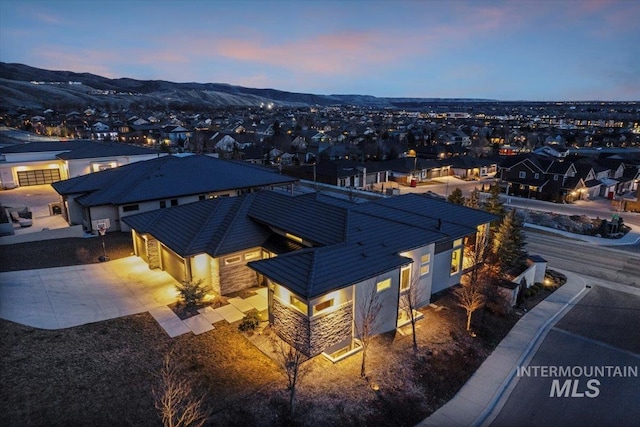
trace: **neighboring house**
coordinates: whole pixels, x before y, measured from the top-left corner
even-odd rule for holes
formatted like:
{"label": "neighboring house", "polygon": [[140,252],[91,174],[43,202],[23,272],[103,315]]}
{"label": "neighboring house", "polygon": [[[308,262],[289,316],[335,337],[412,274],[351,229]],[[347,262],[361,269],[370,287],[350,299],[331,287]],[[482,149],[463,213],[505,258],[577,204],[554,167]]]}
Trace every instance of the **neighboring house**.
{"label": "neighboring house", "polygon": [[545,145],[541,147],[537,148],[533,151],[535,154],[547,156],[551,158],[561,159],[562,158],[566,158],[569,152],[568,148],[557,144],[553,144],[549,145]]}
{"label": "neighboring house", "polygon": [[529,154],[510,156],[503,161],[499,168],[499,176],[501,181],[506,188],[505,193],[517,196],[557,202],[563,202],[577,199],[587,190],[584,180],[577,176],[577,171],[572,162],[548,160]]}
{"label": "neighboring house", "polygon": [[348,160],[338,160],[336,161],[323,161],[314,165],[305,165],[286,169],[284,173],[301,179],[349,188],[370,189],[376,184],[382,184],[388,182],[390,173],[385,164],[378,162],[359,162]]}
{"label": "neighboring house", "polygon": [[77,140],[62,142],[35,142],[10,146],[0,149],[0,183],[3,189],[14,188],[20,186],[50,184],[54,182],[132,163],[157,157],[159,153],[152,149],[128,145],[115,142],[104,142]]}
{"label": "neighboring house", "polygon": [[246,288],[267,285],[269,321],[279,336],[309,356],[323,353],[334,360],[359,348],[356,329],[362,322],[358,307],[370,295],[374,295],[382,306],[373,326],[376,334],[393,330],[407,322],[406,308],[402,302],[402,295],[412,291],[418,308],[427,305],[433,294],[459,283],[463,270],[464,245],[487,231],[489,223],[497,218],[493,215],[418,194],[411,194],[362,203],[355,203],[315,193],[294,196],[278,191],[263,191],[234,198],[207,200],[183,206],[125,217],[123,221],[132,229],[135,252],[153,268],[163,269],[180,281],[201,280],[213,286],[216,293],[223,295]]}
{"label": "neighboring house", "polygon": [[382,162],[383,166],[391,171],[391,180],[402,183],[409,184],[414,179],[418,182],[446,176],[450,175],[450,166],[444,165],[439,161],[434,159],[427,159],[416,157],[404,157],[402,158]]}
{"label": "neighboring house", "polygon": [[456,156],[442,162],[449,164],[453,175],[458,176],[464,179],[468,179],[484,177],[496,173],[497,169],[497,162],[493,160],[482,158],[473,157],[465,155],[466,156]]}
{"label": "neighboring house", "polygon": [[190,155],[179,157],[169,155],[95,173],[52,183],[53,188],[63,197],[63,215],[71,225],[81,224],[87,230],[95,229],[93,225],[96,220],[108,219],[111,225],[109,231],[129,231],[126,225],[119,221],[127,215],[179,205],[209,198],[235,196],[259,189],[292,185],[296,180],[260,167],[243,162],[226,161],[203,155]]}

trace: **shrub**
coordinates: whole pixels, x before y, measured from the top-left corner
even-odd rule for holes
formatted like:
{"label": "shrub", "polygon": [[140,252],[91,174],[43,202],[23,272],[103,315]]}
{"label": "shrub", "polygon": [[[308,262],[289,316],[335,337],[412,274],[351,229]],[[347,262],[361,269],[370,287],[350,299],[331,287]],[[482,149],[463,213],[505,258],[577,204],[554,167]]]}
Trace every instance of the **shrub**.
{"label": "shrub", "polygon": [[257,310],[250,310],[244,317],[241,322],[239,326],[239,330],[245,332],[254,330],[259,326],[260,320]]}
{"label": "shrub", "polygon": [[201,303],[204,298],[211,289],[211,287],[203,283],[202,279],[195,281],[184,281],[180,283],[175,285],[178,292],[180,298],[186,306],[191,307],[195,306]]}

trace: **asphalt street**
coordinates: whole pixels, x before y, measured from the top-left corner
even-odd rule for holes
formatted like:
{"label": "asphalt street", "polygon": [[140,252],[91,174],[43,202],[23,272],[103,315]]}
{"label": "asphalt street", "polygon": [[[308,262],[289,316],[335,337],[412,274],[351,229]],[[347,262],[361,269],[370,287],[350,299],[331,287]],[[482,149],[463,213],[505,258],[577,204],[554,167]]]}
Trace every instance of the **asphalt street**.
{"label": "asphalt street", "polygon": [[557,268],[574,272],[578,274],[592,277],[607,281],[640,288],[640,253],[627,251],[625,247],[618,247],[614,248],[591,245],[585,242],[534,231],[526,231],[526,250],[531,254],[539,254],[548,261],[550,268]]}
{"label": "asphalt street", "polygon": [[[640,390],[640,335],[637,330],[640,320],[640,296],[616,290],[594,286],[550,331],[532,359],[523,363],[524,367],[580,367],[583,375],[556,376],[528,373],[521,371],[515,387],[491,425],[496,427],[509,426],[637,426]],[[615,376],[612,371],[604,375],[589,374],[589,368],[603,366],[624,367],[635,367],[635,374],[630,368],[625,376]],[[560,393],[557,385],[563,386],[566,380],[570,380],[571,387]],[[554,380],[558,382],[554,391]]]}

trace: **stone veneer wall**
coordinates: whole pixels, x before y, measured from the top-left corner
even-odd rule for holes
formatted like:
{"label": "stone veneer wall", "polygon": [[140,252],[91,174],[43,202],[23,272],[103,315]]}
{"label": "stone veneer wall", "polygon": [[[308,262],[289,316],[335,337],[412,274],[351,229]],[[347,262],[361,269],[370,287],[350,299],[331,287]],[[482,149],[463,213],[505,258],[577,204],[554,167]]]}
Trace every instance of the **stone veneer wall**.
{"label": "stone veneer wall", "polygon": [[211,283],[213,292],[218,295],[221,295],[220,271],[220,262],[219,258],[210,258]]}
{"label": "stone veneer wall", "polygon": [[158,240],[150,236],[149,238],[145,240],[146,244],[146,249],[148,260],[148,265],[150,269],[160,268],[160,264],[159,245]]}
{"label": "stone veneer wall", "polygon": [[308,317],[282,303],[278,298],[274,297],[272,306],[273,326],[275,330],[281,338],[308,356],[311,356],[309,349],[309,321]]}
{"label": "stone veneer wall", "polygon": [[334,311],[326,315],[313,318],[310,322],[310,328],[311,332],[310,339],[310,354],[318,354],[330,347],[351,337],[352,335],[352,323],[353,315],[352,302],[350,301],[343,304]]}
{"label": "stone veneer wall", "polygon": [[245,263],[240,262],[235,264],[224,266],[220,264],[220,294],[224,295],[258,285],[256,272],[247,267]]}
{"label": "stone veneer wall", "polygon": [[273,327],[281,338],[294,346],[308,356],[315,356],[331,346],[351,337],[353,315],[351,302],[345,303],[335,311],[323,316],[317,317],[310,320],[308,317],[284,304],[275,297],[272,304]]}

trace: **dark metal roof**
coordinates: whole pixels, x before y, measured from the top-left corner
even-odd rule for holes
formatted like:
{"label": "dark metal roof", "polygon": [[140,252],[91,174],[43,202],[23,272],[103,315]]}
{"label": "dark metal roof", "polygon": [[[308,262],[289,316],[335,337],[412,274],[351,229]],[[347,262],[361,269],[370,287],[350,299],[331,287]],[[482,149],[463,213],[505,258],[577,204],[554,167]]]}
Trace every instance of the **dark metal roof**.
{"label": "dark metal roof", "polygon": [[140,233],[148,233],[154,236],[172,250],[182,256],[188,256],[205,253],[215,257],[261,245],[268,239],[271,234],[267,228],[249,219],[246,213],[257,194],[249,194],[241,197],[210,199],[195,203],[123,217],[121,220]]}
{"label": "dark metal roof", "polygon": [[248,263],[253,269],[279,283],[301,296],[307,298],[312,298],[328,292],[370,279],[404,265],[411,263],[411,259],[392,253],[387,248],[377,244],[344,243],[325,247],[305,249],[276,257],[268,260],[264,260]]}
{"label": "dark metal roof", "polygon": [[[433,226],[435,221],[442,220],[442,232],[455,237],[460,231],[463,232],[459,227],[470,229],[475,229],[478,225],[490,222],[498,219],[498,217],[485,211],[458,205],[439,199],[417,194],[408,194],[406,195],[373,201],[370,205],[379,205],[391,208],[399,213],[403,213],[399,217],[418,227],[430,227],[434,230],[437,230],[437,226]],[[367,209],[366,205],[362,205]]]}
{"label": "dark metal roof", "polygon": [[145,161],[136,162],[131,164],[58,182],[51,184],[60,195],[83,194],[76,199],[82,206],[119,205],[173,198],[188,195],[203,194],[228,190],[257,188],[294,183],[295,179],[247,163],[226,161],[203,155],[191,155],[183,157],[167,156]]}
{"label": "dark metal roof", "polygon": [[[264,246],[278,234],[273,231],[292,233],[317,245],[311,248],[289,247],[276,253],[284,254],[274,258],[249,263],[250,267],[306,298],[318,296],[329,291],[367,280],[411,262],[400,253],[434,243],[460,238],[475,232],[477,226],[497,219],[495,215],[424,196],[411,194],[360,204],[336,202],[327,197],[311,195],[295,196],[273,191],[264,191],[239,197],[208,200],[187,205],[124,217],[123,221],[139,232],[152,234],[178,254],[187,256],[205,252],[215,257],[255,246]],[[278,236],[279,244],[284,237]]]}
{"label": "dark metal roof", "polygon": [[113,142],[93,142],[79,146],[68,152],[64,152],[55,156],[63,160],[82,159],[118,156],[124,156],[147,155],[154,154],[161,155],[159,151],[148,148]]}
{"label": "dark metal roof", "polygon": [[114,142],[107,142],[84,140],[70,140],[68,141],[45,141],[33,142],[22,144],[17,144],[0,149],[0,153],[19,153],[52,152],[62,152],[55,157],[65,160],[124,155],[136,155],[155,154],[160,152],[153,149]]}
{"label": "dark metal roof", "polygon": [[306,197],[294,196],[273,192],[262,192],[252,205],[249,214],[255,220],[273,227],[293,234],[317,245],[329,245],[344,242],[349,210]]}

